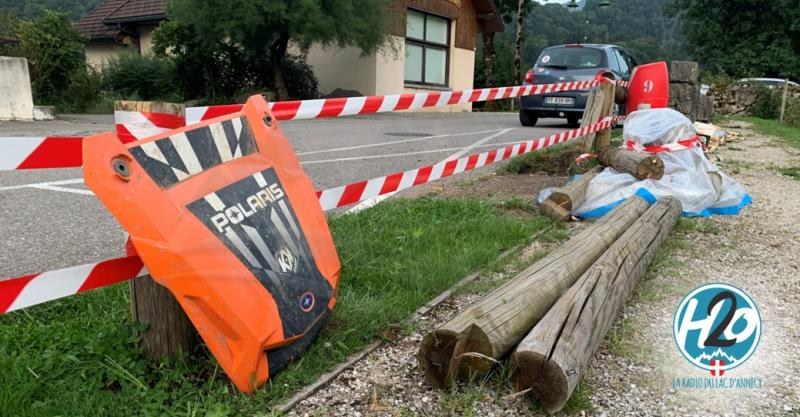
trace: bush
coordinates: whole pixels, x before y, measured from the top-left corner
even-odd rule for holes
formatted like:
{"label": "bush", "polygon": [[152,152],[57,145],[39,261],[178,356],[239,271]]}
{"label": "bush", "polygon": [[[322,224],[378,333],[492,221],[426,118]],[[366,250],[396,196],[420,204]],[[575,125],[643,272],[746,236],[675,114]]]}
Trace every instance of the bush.
{"label": "bush", "polygon": [[184,101],[178,84],[175,62],[168,58],[149,55],[125,54],[109,61],[103,69],[102,75],[105,89],[122,99],[141,100],[176,101]]}
{"label": "bush", "polygon": [[60,110],[70,112],[78,112],[82,113],[93,107],[99,100],[102,95],[102,76],[96,69],[85,66],[75,70],[70,74],[68,86],[63,93],[58,105]]}
{"label": "bush", "polygon": [[753,106],[751,112],[753,116],[765,119],[778,119],[780,115],[781,101],[782,97],[780,93],[763,86],[758,88],[758,97]]}

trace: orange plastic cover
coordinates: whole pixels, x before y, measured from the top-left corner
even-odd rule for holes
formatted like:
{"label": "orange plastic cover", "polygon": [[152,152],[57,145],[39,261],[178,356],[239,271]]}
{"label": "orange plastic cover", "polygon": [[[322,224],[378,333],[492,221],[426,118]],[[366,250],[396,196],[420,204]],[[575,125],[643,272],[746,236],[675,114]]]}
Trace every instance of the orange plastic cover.
{"label": "orange plastic cover", "polygon": [[634,68],[629,84],[626,108],[629,113],[637,110],[653,108],[663,108],[667,107],[669,99],[669,76],[666,62],[657,62],[638,66]]}
{"label": "orange plastic cover", "polygon": [[286,365],[312,342],[334,305],[340,265],[333,241],[314,189],[262,97],[256,95],[248,100],[242,111],[125,145],[110,132],[86,138],[83,146],[84,176],[89,187],[128,232],[136,249],[155,280],[170,289],[228,376],[241,391],[250,392]]}

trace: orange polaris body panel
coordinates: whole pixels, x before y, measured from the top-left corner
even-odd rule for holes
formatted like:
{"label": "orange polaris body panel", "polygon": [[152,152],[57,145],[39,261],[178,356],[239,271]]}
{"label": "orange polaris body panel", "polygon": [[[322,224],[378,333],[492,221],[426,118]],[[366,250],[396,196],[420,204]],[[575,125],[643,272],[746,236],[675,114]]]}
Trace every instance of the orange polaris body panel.
{"label": "orange polaris body panel", "polygon": [[251,392],[287,364],[314,340],[335,302],[340,264],[328,226],[313,187],[261,96],[250,97],[242,111],[124,145],[111,132],[93,136],[83,141],[84,175],[89,187],[130,234],[133,243],[153,278],[173,293],[228,376],[241,391]]}
{"label": "orange polaris body panel", "polygon": [[663,108],[667,107],[669,99],[669,76],[666,62],[657,62],[638,66],[634,68],[629,84],[626,106],[629,115],[633,111],[652,108]]}

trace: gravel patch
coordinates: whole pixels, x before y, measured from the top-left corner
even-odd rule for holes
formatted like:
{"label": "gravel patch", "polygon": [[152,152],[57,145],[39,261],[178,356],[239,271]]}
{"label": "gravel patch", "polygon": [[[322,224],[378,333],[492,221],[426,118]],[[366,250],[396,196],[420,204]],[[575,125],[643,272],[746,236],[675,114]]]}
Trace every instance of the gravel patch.
{"label": "gravel patch", "polygon": [[[742,140],[735,142],[735,150],[719,149],[721,161],[735,160],[743,162],[736,177],[754,198],[754,203],[738,216],[721,216],[696,221],[693,230],[675,233],[669,246],[662,249],[662,260],[643,280],[584,376],[583,406],[561,413],[567,415],[625,416],[778,416],[800,415],[800,364],[796,359],[800,346],[800,274],[800,223],[800,182],[779,174],[775,167],[800,165],[797,150],[786,148],[774,139],[761,136],[743,127]],[[379,348],[291,411],[290,416],[346,415],[351,416],[434,416],[447,415],[502,416],[543,415],[537,406],[524,397],[514,396],[507,382],[507,370],[500,369],[485,380],[444,392],[431,388],[417,366],[416,354],[424,334],[443,323],[481,296],[473,293],[462,293],[443,303],[415,322],[411,334]],[[729,371],[725,376],[761,378],[762,384],[759,389],[672,389],[674,377],[705,377],[707,373],[691,366],[676,349],[671,332],[672,317],[680,300],[695,286],[714,281],[724,281],[742,288],[752,296],[759,307],[763,323],[762,340],[754,356],[742,367]],[[497,281],[507,279],[510,273],[485,276],[481,280]],[[548,248],[536,244],[522,253],[529,255]]]}

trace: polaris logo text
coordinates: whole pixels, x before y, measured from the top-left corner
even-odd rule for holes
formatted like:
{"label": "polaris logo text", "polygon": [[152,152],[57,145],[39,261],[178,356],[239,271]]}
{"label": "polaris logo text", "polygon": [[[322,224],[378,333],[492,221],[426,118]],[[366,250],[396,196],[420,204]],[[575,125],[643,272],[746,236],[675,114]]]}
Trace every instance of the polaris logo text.
{"label": "polaris logo text", "polygon": [[262,189],[256,193],[247,197],[244,203],[238,203],[235,205],[227,207],[219,213],[213,216],[211,220],[220,233],[223,233],[226,226],[233,224],[234,225],[238,224],[245,219],[251,217],[259,211],[268,208],[270,204],[284,198],[285,194],[278,184],[272,184]]}

